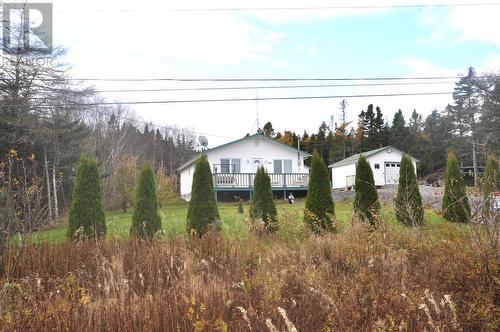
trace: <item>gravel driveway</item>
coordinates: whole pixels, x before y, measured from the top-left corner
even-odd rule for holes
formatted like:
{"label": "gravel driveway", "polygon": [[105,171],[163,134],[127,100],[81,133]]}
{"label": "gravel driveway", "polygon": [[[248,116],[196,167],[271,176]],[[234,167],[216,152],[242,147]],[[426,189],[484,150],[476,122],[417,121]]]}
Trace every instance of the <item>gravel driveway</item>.
{"label": "gravel driveway", "polygon": [[[424,206],[439,210],[441,207],[444,187],[434,187],[430,186],[420,185],[419,188]],[[380,201],[387,203],[392,204],[395,196],[397,192],[397,185],[387,185],[378,189],[378,193]],[[347,199],[354,198],[355,193],[353,190],[349,191],[341,190],[334,190],[332,193],[334,201],[339,202]]]}

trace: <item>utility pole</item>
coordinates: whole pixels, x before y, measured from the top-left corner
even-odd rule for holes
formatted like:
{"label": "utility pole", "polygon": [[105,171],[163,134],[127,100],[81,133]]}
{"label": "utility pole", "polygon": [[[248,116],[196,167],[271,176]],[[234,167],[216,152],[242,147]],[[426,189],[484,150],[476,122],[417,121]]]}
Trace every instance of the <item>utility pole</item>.
{"label": "utility pole", "polygon": [[346,121],[345,110],[347,106],[347,102],[345,100],[341,100],[343,101],[340,104],[340,108],[342,111],[342,125],[341,125],[343,129],[342,135],[343,143],[343,159],[347,158],[346,157],[346,143],[345,130],[345,126],[344,128]]}

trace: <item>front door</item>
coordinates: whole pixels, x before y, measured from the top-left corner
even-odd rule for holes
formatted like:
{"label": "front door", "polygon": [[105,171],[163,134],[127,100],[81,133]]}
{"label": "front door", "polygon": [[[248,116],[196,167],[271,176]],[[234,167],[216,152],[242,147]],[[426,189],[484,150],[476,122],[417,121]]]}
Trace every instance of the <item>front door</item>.
{"label": "front door", "polygon": [[259,167],[263,166],[263,158],[252,158],[252,172],[255,173],[256,173]]}

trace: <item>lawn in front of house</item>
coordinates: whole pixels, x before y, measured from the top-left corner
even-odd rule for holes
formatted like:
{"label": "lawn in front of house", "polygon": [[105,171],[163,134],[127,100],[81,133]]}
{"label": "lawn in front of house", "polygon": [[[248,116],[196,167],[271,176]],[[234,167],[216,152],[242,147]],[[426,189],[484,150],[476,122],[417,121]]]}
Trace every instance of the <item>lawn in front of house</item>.
{"label": "lawn in front of house", "polygon": [[[292,237],[300,239],[304,233],[303,213],[305,200],[297,200],[295,204],[290,204],[282,200],[276,200],[280,228],[279,233],[286,237]],[[233,237],[244,236],[249,232],[247,227],[249,203],[244,204],[244,214],[237,213],[237,203],[219,203],[218,206],[222,221],[222,230],[225,235]],[[170,203],[160,209],[160,213],[162,221],[162,228],[165,234],[174,235],[186,233],[186,216],[189,203],[181,200]],[[124,238],[129,236],[132,214],[132,209],[125,213],[121,211],[111,211],[106,213],[107,237],[117,237]],[[67,220],[66,218],[52,228],[37,232],[32,236],[35,242],[45,241],[54,242],[60,242],[66,240]],[[337,226],[341,230],[350,222],[352,215],[352,200],[335,203]],[[442,218],[435,211],[428,209],[425,213],[426,226],[433,226],[443,222]],[[391,223],[396,223],[395,215],[392,206],[383,204],[381,214],[381,218]]]}

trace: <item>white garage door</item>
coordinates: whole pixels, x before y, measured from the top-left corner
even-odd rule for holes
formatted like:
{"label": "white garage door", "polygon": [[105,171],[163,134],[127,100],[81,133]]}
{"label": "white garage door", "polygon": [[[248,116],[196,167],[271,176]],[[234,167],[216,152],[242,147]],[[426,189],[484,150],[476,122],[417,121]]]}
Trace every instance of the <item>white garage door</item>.
{"label": "white garage door", "polygon": [[397,184],[399,179],[400,163],[398,162],[386,162],[385,165],[385,180],[386,184]]}

